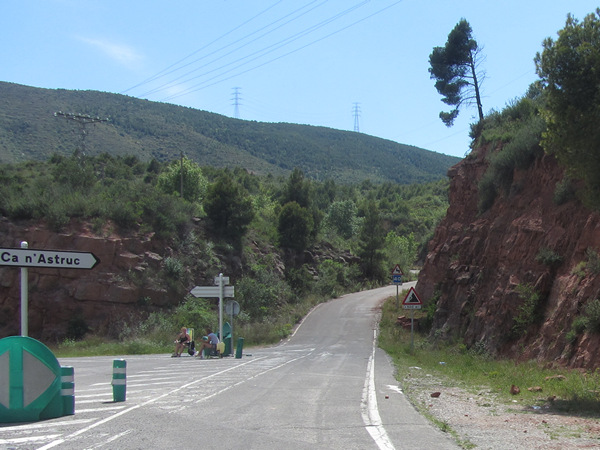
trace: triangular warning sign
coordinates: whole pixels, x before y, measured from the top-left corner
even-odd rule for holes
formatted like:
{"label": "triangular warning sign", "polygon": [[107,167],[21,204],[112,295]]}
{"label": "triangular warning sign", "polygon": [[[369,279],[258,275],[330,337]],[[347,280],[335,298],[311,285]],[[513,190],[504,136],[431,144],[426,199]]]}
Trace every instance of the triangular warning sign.
{"label": "triangular warning sign", "polygon": [[412,287],[411,287],[402,304],[405,305],[422,305],[421,299],[418,296],[414,288]]}
{"label": "triangular warning sign", "polygon": [[392,275],[403,275],[403,273],[399,265],[397,263],[392,271]]}

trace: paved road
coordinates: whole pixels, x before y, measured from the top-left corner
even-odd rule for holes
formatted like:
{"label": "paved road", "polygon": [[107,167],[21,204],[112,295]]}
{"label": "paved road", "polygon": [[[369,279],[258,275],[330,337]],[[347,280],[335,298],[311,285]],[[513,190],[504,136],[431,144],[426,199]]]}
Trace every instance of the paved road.
{"label": "paved road", "polygon": [[0,449],[115,449],[177,448],[182,449],[433,449],[458,448],[449,437],[423,419],[406,400],[393,376],[393,368],[384,352],[376,347],[376,327],[380,301],[396,293],[395,285],[384,288],[348,295],[316,307],[287,341],[275,347],[246,350],[243,357],[203,360],[191,357],[171,358],[167,355],[127,356],[127,398],[125,402],[113,403],[111,383],[113,357],[60,359],[61,364],[75,367],[76,415],[28,424],[0,426]]}

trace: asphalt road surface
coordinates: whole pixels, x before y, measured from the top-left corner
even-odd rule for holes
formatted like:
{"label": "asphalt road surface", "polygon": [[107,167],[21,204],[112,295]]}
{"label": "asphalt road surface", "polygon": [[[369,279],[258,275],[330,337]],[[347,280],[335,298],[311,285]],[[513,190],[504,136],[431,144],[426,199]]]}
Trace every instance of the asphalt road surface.
{"label": "asphalt road surface", "polygon": [[[272,449],[454,449],[458,447],[450,438],[418,414],[406,399],[393,375],[394,370],[385,352],[378,348],[376,340],[379,306],[385,297],[396,296],[396,286],[347,295],[316,307],[295,330],[291,337],[279,345],[267,348],[245,349],[242,357],[202,360],[185,355],[180,358],[172,358],[168,355],[71,358],[60,359],[61,365],[75,367],[75,415],[26,424],[0,424],[0,449]],[[114,402],[111,384],[112,360],[121,358],[127,361],[126,402]]]}

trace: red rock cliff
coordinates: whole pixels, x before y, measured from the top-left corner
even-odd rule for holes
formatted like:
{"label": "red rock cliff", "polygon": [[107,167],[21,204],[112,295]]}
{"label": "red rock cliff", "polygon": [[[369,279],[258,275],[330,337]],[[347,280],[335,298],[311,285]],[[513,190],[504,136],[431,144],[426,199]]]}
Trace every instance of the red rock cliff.
{"label": "red rock cliff", "polygon": [[[557,206],[553,200],[556,184],[562,180],[563,172],[553,157],[547,155],[537,159],[528,170],[515,171],[510,194],[506,196],[499,194],[491,208],[482,214],[478,214],[478,183],[487,167],[486,156],[487,149],[480,149],[449,170],[451,182],[449,194],[450,205],[446,216],[437,228],[418,281],[417,290],[425,301],[437,301],[432,336],[462,339],[468,347],[477,346],[497,356],[553,362],[572,367],[594,368],[600,364],[600,333],[579,333],[575,339],[566,340],[574,319],[581,314],[586,303],[600,297],[600,276],[590,271],[573,270],[586,259],[586,250],[590,248],[600,253],[600,215],[585,208],[576,199]],[[530,285],[540,296],[539,311],[541,318],[519,332],[514,332],[515,319],[524,300],[517,290],[518,285]],[[552,266],[540,261],[539,255],[542,248],[549,249],[561,257],[561,264]]]}

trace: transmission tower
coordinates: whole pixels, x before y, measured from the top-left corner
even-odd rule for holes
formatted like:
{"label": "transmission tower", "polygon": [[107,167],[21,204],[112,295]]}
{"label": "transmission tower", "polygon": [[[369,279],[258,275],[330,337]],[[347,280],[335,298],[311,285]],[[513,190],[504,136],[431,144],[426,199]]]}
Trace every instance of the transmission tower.
{"label": "transmission tower", "polygon": [[240,99],[240,94],[239,90],[242,89],[239,87],[234,87],[233,89],[234,91],[232,101],[233,101],[234,109],[234,118],[239,119],[240,117],[239,111]]}
{"label": "transmission tower", "polygon": [[86,139],[86,125],[93,124],[100,122],[107,122],[110,120],[107,118],[93,117],[89,115],[70,113],[66,113],[59,111],[54,113],[54,117],[61,117],[70,120],[74,121],[79,124],[81,132],[81,149],[76,149],[75,154],[78,155],[85,156],[86,152],[85,137]]}
{"label": "transmission tower", "polygon": [[360,108],[360,104],[356,102],[355,102],[353,107],[354,123],[354,131],[356,132],[360,132],[359,126]]}

